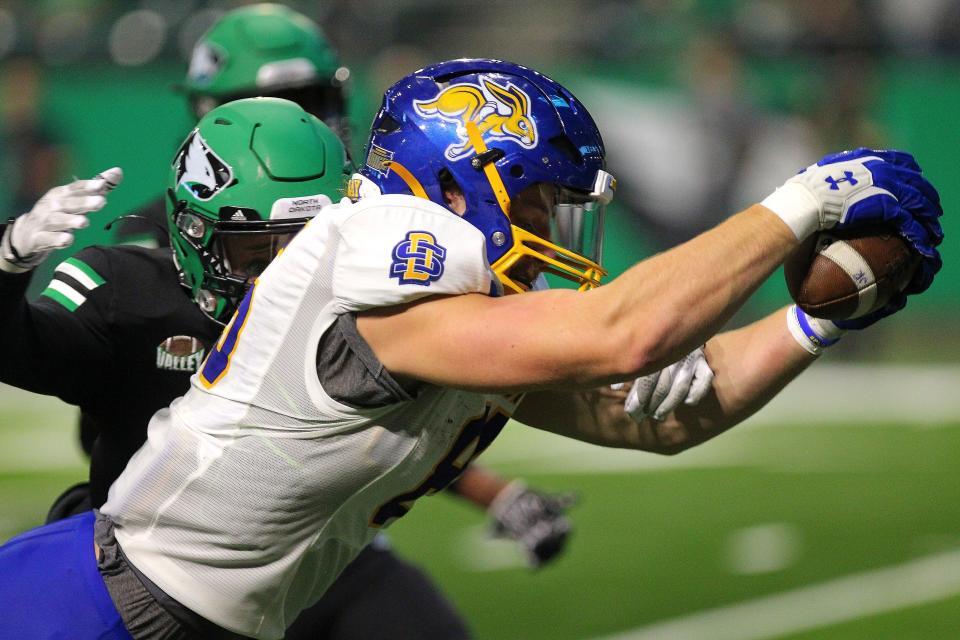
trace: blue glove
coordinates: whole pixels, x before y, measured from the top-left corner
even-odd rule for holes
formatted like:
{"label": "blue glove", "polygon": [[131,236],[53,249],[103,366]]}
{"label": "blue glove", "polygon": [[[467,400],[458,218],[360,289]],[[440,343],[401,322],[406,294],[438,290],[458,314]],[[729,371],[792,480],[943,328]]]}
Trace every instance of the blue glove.
{"label": "blue glove", "polygon": [[939,218],[943,213],[938,192],[922,175],[920,167],[909,153],[890,150],[879,151],[861,148],[827,156],[814,166],[832,168],[837,164],[836,171],[822,178],[827,190],[841,191],[844,183],[855,180],[857,171],[846,168],[852,162],[862,165],[868,174],[865,178],[872,182],[872,187],[859,191],[848,199],[846,208],[835,228],[839,229],[875,225],[893,227],[923,258],[911,282],[905,288],[906,295],[920,293],[928,288],[943,264],[936,247],[944,240]]}
{"label": "blue glove", "polygon": [[894,314],[905,307],[907,300],[906,294],[902,293],[898,293],[892,297],[888,303],[883,307],[866,315],[851,319],[845,320],[832,320],[833,324],[840,329],[845,330],[858,330],[866,328],[881,319]]}
{"label": "blue glove", "polygon": [[882,226],[895,229],[922,258],[913,277],[904,290],[904,295],[895,296],[885,307],[861,318],[836,322],[837,326],[847,329],[861,329],[903,308],[907,296],[927,290],[943,264],[936,248],[943,240],[943,231],[938,219],[943,214],[939,195],[933,185],[923,177],[919,166],[910,154],[891,150],[874,150],[861,148],[827,156],[790,179],[762,203],[782,219],[801,240],[819,229],[836,228],[840,229]]}

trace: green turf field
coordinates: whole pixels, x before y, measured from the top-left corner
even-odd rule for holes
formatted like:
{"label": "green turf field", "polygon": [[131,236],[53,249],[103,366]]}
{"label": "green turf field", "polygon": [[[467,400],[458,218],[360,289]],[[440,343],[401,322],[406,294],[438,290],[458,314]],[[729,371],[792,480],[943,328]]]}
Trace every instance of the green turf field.
{"label": "green turf field", "polygon": [[[957,637],[960,623],[960,492],[956,461],[960,454],[960,422],[919,427],[901,423],[861,424],[852,423],[809,426],[754,424],[675,458],[602,450],[512,425],[484,457],[488,465],[553,490],[575,490],[581,501],[573,512],[577,530],[565,557],[539,574],[522,568],[513,546],[485,539],[485,519],[452,497],[427,498],[389,531],[400,552],[426,567],[463,611],[480,638],[648,640],[743,640],[749,638],[787,638],[797,640]],[[0,535],[3,539],[41,520],[51,499],[68,484],[84,476],[71,442],[71,412],[53,403],[0,403],[0,498],[4,507]]]}

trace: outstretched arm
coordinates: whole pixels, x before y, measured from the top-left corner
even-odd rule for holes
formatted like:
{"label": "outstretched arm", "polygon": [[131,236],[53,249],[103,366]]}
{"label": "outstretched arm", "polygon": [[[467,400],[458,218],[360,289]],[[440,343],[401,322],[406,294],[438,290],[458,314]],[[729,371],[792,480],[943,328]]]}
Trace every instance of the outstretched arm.
{"label": "outstretched arm", "polygon": [[358,329],[388,371],[443,386],[477,391],[498,392],[534,391],[549,388],[587,388],[634,378],[668,366],[715,334],[763,280],[811,233],[824,228],[853,228],[881,224],[894,227],[923,257],[921,268],[905,292],[918,293],[928,287],[941,261],[935,248],[942,238],[938,217],[942,212],[936,190],[923,178],[912,156],[898,152],[861,150],[829,156],[793,178],[761,204],[755,205],[685,244],[637,264],[609,284],[586,293],[554,290],[493,299],[479,294],[428,298],[406,305],[379,308],[359,314]]}
{"label": "outstretched arm", "polygon": [[495,298],[477,294],[428,299],[413,304],[372,310],[359,315],[357,328],[389,371],[448,387],[494,392],[527,391],[553,386],[588,387],[629,379],[665,367],[712,336],[796,246],[798,240],[789,227],[763,206],[755,205],[715,228],[674,249],[639,263],[609,284],[587,293],[554,290]]}
{"label": "outstretched arm", "polygon": [[603,388],[582,392],[545,391],[527,394],[514,418],[528,425],[601,445],[637,449],[667,454],[677,453],[716,436],[755,413],[817,358],[799,344],[787,328],[786,311],[781,310],[744,328],[719,334],[707,343],[705,349],[707,360],[715,374],[711,391],[696,406],[681,405],[661,422],[647,418],[638,424],[622,410],[626,392]]}

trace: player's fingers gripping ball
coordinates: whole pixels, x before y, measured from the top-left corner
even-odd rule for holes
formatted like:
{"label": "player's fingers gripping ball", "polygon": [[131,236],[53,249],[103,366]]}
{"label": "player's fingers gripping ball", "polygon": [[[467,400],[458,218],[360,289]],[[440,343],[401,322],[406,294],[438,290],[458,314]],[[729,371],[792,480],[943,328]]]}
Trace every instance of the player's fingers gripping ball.
{"label": "player's fingers gripping ball", "polygon": [[861,148],[827,156],[789,180],[762,203],[785,221],[801,240],[821,231],[801,247],[787,263],[788,288],[799,306],[812,316],[833,319],[845,328],[862,328],[902,308],[905,302],[903,295],[919,293],[928,288],[942,263],[936,247],[942,242],[943,234],[939,221],[942,211],[939,195],[910,154],[889,150],[880,151]]}
{"label": "player's fingers gripping ball", "polygon": [[901,236],[921,258],[917,268],[902,289],[908,294],[920,293],[930,286],[934,276],[943,265],[937,248],[944,238],[939,219],[943,212],[938,191],[923,175],[919,166],[910,154],[896,151],[873,151],[866,148],[831,156],[845,158],[848,154],[862,157],[864,166],[869,170],[873,185],[867,196],[851,204],[845,216],[840,220],[834,230],[859,228],[870,224],[869,219],[883,213],[883,219],[877,222]]}

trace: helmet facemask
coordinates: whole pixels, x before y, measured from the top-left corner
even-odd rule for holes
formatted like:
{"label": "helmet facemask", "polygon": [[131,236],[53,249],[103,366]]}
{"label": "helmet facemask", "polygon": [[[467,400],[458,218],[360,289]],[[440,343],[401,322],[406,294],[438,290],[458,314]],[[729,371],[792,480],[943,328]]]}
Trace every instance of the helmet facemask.
{"label": "helmet facemask", "polygon": [[[208,215],[191,209],[185,200],[176,200],[172,190],[167,191],[173,207],[171,216],[174,252],[184,285],[190,288],[200,308],[213,319],[221,323],[232,314],[250,286],[266,267],[307,223],[309,219],[218,221],[210,220]],[[252,218],[259,215],[253,211],[236,210]]]}
{"label": "helmet facemask", "polygon": [[588,193],[552,184],[538,183],[529,187],[512,199],[509,216],[514,245],[491,266],[508,292],[519,293],[533,289],[537,277],[544,273],[572,281],[583,291],[595,288],[608,273],[602,266],[603,234],[605,207],[612,199],[615,182],[611,175],[601,170],[597,175],[594,192]]}
{"label": "helmet facemask", "polygon": [[[613,199],[616,183],[612,175],[600,168],[596,171],[589,191],[552,183],[539,182],[529,185],[511,199],[497,166],[499,160],[508,156],[501,149],[487,147],[474,124],[467,123],[466,128],[474,155],[470,160],[472,168],[484,173],[491,192],[468,200],[476,203],[495,200],[503,214],[509,219],[513,244],[491,266],[503,285],[506,293],[522,293],[532,289],[540,273],[547,273],[576,283],[580,292],[595,288],[608,273],[601,265],[605,208]],[[568,153],[572,144],[565,138],[558,138],[556,147]],[[539,210],[541,215],[525,215]],[[469,209],[464,216],[470,218]]]}
{"label": "helmet facemask", "polygon": [[331,129],[294,102],[273,98],[248,98],[217,107],[203,118],[188,136],[173,159],[168,185],[168,228],[180,279],[202,311],[216,322],[226,323],[254,280],[308,221],[341,195],[345,176],[350,167],[342,144]]}

